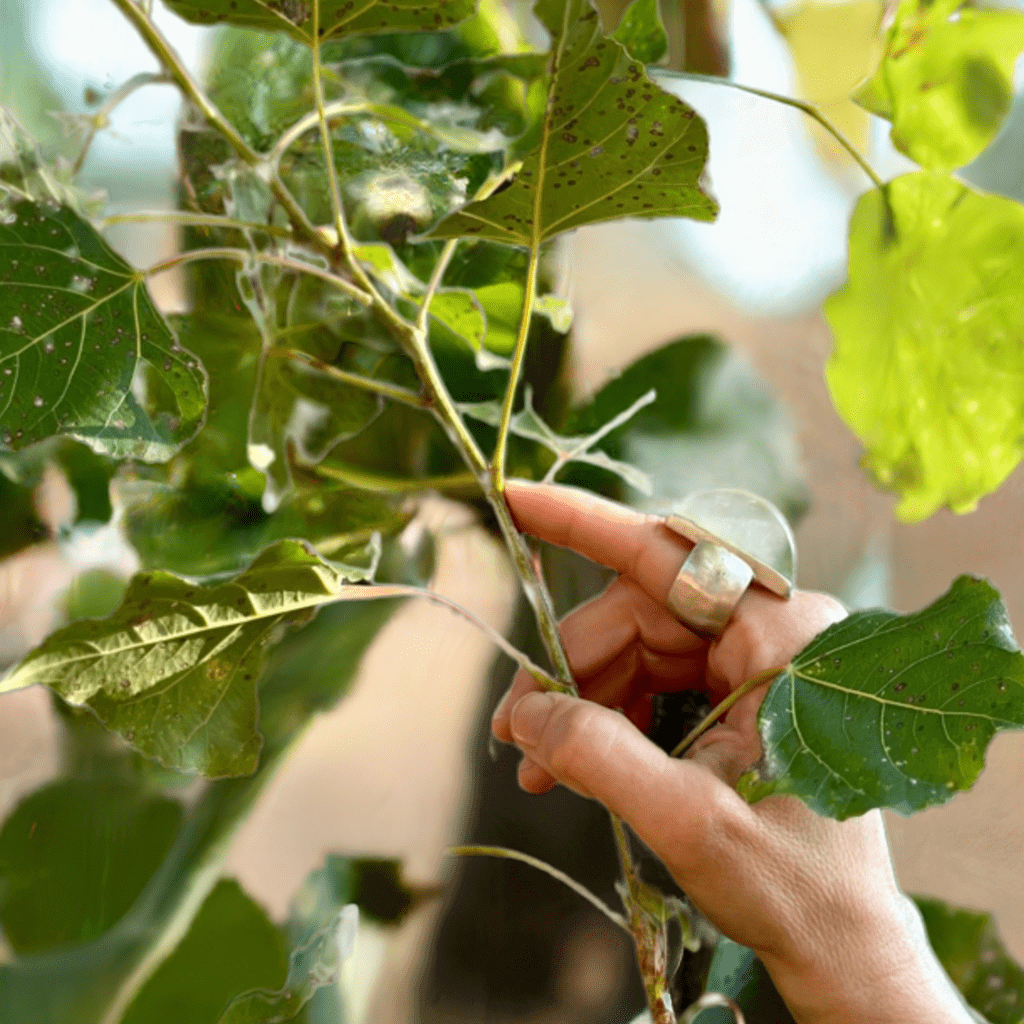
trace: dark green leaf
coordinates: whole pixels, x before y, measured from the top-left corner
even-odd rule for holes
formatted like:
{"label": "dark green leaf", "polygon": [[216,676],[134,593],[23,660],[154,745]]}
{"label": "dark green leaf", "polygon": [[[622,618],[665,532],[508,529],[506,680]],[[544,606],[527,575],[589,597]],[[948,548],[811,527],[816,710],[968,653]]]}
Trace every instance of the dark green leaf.
{"label": "dark green leaf", "polygon": [[882,485],[900,492],[899,516],[909,522],[926,518],[946,503],[956,512],[971,511],[980,497],[998,487],[1024,455],[1024,435],[1019,428],[1024,411],[1024,350],[1019,343],[1020,296],[1024,286],[1024,264],[1016,257],[1024,245],[1024,208],[1009,200],[977,193],[946,176],[918,172],[895,179],[883,193],[872,190],[859,201],[851,226],[849,283],[826,302],[825,312],[837,343],[825,372],[835,406],[866,447],[865,465]]}
{"label": "dark green leaf", "polygon": [[256,766],[261,737],[256,730],[256,681],[261,672],[263,651],[283,626],[306,621],[319,606],[337,599],[346,589],[346,581],[366,578],[365,571],[327,563],[300,542],[282,541],[264,551],[248,569],[229,583],[205,587],[161,571],[136,575],[115,615],[106,620],[80,620],[54,633],[0,683],[0,692],[45,683],[73,706],[88,705],[107,727],[121,734],[135,749],[169,767],[213,776],[249,774]]}
{"label": "dark green leaf", "polygon": [[0,923],[7,941],[20,955],[85,943],[104,933],[124,915],[168,852],[181,822],[182,810],[177,802],[145,794],[127,782],[67,779],[38,790],[19,804],[0,832]]}
{"label": "dark green leaf", "polygon": [[1024,662],[999,595],[986,581],[961,575],[946,594],[924,610],[906,616],[883,610],[857,612],[823,632],[775,680],[760,709],[759,722],[765,756],[764,766],[741,779],[741,791],[752,800],[775,793],[793,793],[819,813],[842,820],[880,806],[906,814],[948,801],[956,791],[970,788],[983,767],[986,748],[996,732],[1024,727]]}
{"label": "dark green leaf", "polygon": [[[747,361],[713,337],[695,336],[674,341],[641,357],[603,386],[587,403],[570,410],[559,432],[591,435],[654,388],[657,400],[639,410],[629,421],[609,432],[599,444],[605,451],[645,472],[653,484],[653,496],[641,502],[635,494],[628,499],[654,512],[663,512],[674,502],[695,491],[716,487],[736,487],[752,490],[774,502],[793,521],[807,508],[808,494],[794,426],[768,386]],[[607,480],[579,480],[569,471],[566,480],[607,489]]]}
{"label": "dark green leaf", "polygon": [[[320,38],[323,43],[348,35],[430,31],[456,24],[472,14],[475,7],[474,0],[387,0],[329,0],[320,4]],[[169,0],[170,9],[187,21],[198,24],[225,23],[272,32],[286,32],[294,38],[311,46],[313,5],[320,0],[198,0]]]}
{"label": "dark green leaf", "polygon": [[[724,936],[718,940],[705,985],[705,991],[720,993],[734,1000],[744,1013],[746,1024],[794,1024],[793,1019],[761,961],[751,949],[740,945]],[[734,1024],[735,1018],[730,1009],[719,1007],[713,1007],[703,1011],[698,1018],[701,1024]]]}
{"label": "dark green leaf", "polygon": [[254,988],[276,989],[285,980],[287,956],[284,939],[263,911],[231,880],[221,880],[210,893],[181,943],[141,990],[123,1018],[124,1024],[218,1024],[227,1006],[238,995]]}
{"label": "dark green leaf", "polygon": [[915,901],[923,916],[929,940],[944,968],[970,1005],[982,1014],[990,1024],[1018,1024],[1024,1017],[1024,969],[1009,956],[1000,938],[991,915],[953,907],[935,899],[916,897]]}
{"label": "dark green leaf", "polygon": [[961,0],[902,0],[898,6],[894,23],[888,31],[884,56],[875,74],[854,96],[864,108],[893,122],[891,138],[895,147],[929,170],[950,171],[970,163],[994,138],[1012,101],[1014,63],[1024,47],[1024,13],[1008,10],[982,10],[961,4]]}
{"label": "dark green leaf", "polygon": [[[167,461],[196,431],[205,408],[205,378],[196,358],[182,348],[151,301],[142,276],[117,256],[94,230],[69,208],[48,203],[18,202],[0,216],[0,442],[14,450],[55,434],[72,435],[104,454],[153,462]],[[149,395],[145,403],[137,398],[132,384],[144,368]]]}
{"label": "dark green leaf", "polygon": [[628,54],[645,64],[652,64],[658,62],[668,50],[668,40],[660,14],[658,0],[634,0],[625,11],[613,37],[624,46]]}
{"label": "dark green leaf", "polygon": [[689,216],[701,220],[714,220],[718,206],[699,186],[707,155],[707,132],[703,122],[690,107],[652,82],[638,61],[631,59],[620,43],[602,35],[599,18],[589,0],[541,0],[534,9],[551,34],[553,47],[547,111],[538,147],[526,155],[510,186],[485,199],[469,204],[439,223],[428,235],[434,238],[477,237],[530,247],[581,225],[625,217]]}
{"label": "dark green leaf", "polygon": [[322,554],[330,556],[346,546],[367,543],[375,530],[389,537],[406,525],[410,516],[400,513],[393,502],[366,490],[331,487],[326,481],[292,494],[269,516],[258,499],[226,480],[220,485],[176,487],[142,481],[121,488],[127,506],[123,521],[127,536],[141,556],[143,566],[196,576],[240,570],[272,542],[283,539],[303,539],[313,544]]}
{"label": "dark green leaf", "polygon": [[218,1024],[281,1024],[295,1019],[312,997],[322,988],[336,987],[342,962],[351,954],[355,941],[359,915],[353,905],[339,911],[318,931],[292,952],[284,986],[278,991],[263,990],[244,993],[234,999],[219,1019]]}

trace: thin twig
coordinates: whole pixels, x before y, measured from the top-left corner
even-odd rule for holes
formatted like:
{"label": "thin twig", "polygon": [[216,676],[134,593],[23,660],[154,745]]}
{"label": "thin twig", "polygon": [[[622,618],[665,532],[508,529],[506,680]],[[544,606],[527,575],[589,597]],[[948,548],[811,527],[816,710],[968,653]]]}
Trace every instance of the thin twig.
{"label": "thin twig", "polygon": [[693,743],[733,707],[736,703],[755,689],[776,677],[785,670],[787,665],[768,669],[755,675],[740,686],[711,710],[705,717],[671,752],[671,757],[682,757]]}
{"label": "thin twig", "polygon": [[561,882],[589,902],[616,925],[628,931],[628,926],[624,917],[612,909],[587,888],[565,873],[544,861],[525,853],[504,847],[473,845],[450,847],[448,853],[454,856],[487,856],[520,861],[534,867]]}
{"label": "thin twig", "polygon": [[476,626],[504,653],[530,674],[543,690],[551,692],[565,692],[565,686],[536,664],[524,653],[520,651],[500,633],[458,602],[435,591],[402,584],[375,584],[371,585],[342,585],[338,600],[367,600],[400,597],[424,598],[449,608]]}
{"label": "thin twig", "polygon": [[885,184],[856,148],[837,127],[832,124],[818,109],[811,104],[801,100],[717,77],[653,67],[649,69],[654,78],[668,77],[731,88],[798,109],[821,125],[857,163],[877,188],[883,189]]}
{"label": "thin twig", "polygon": [[451,239],[445,245],[434,268],[416,320],[417,329],[423,332],[427,330],[429,311],[430,305],[459,243],[460,239]]}
{"label": "thin twig", "polygon": [[609,433],[633,417],[639,410],[656,401],[657,397],[657,390],[652,388],[637,400],[628,408],[620,413],[602,426],[598,430],[584,438],[576,447],[567,452],[558,455],[555,461],[543,478],[541,482],[550,483],[554,482],[557,472],[568,462],[586,452]]}
{"label": "thin twig", "polygon": [[224,216],[175,210],[168,211],[143,211],[111,215],[93,222],[97,229],[102,230],[118,224],[163,222],[190,226],[259,231],[277,237],[288,239],[292,238],[293,233],[290,227],[257,222],[246,221]]}
{"label": "thin twig", "polygon": [[109,125],[109,116],[118,105],[140,88],[153,84],[174,84],[174,80],[170,75],[163,73],[142,72],[135,75],[111,93],[100,107],[89,117],[90,127],[79,153],[71,169],[71,177],[75,178],[80,172],[92,143],[98,133]]}
{"label": "thin twig", "polygon": [[279,347],[268,350],[267,356],[299,360],[339,382],[363,389],[415,408],[424,409],[428,406],[421,396],[407,388],[387,382],[365,377],[342,369],[300,350]]}
{"label": "thin twig", "polygon": [[527,339],[534,306],[539,265],[539,245],[534,245],[531,249],[526,281],[522,315],[515,345],[509,379],[504,397],[493,460],[492,475],[495,488],[500,493],[504,492],[504,482],[506,450],[515,397],[524,364]]}
{"label": "thin twig", "polygon": [[141,272],[143,276],[150,277],[183,264],[210,259],[231,259],[242,263],[256,262],[274,266],[319,278],[336,287],[358,303],[365,306],[371,304],[372,298],[346,280],[328,271],[309,263],[295,259],[230,247],[211,247],[202,249],[186,251],[160,262]]}
{"label": "thin twig", "polygon": [[411,478],[390,476],[371,472],[362,468],[333,463],[329,464],[319,464],[310,468],[318,475],[356,488],[384,493],[403,494],[431,490],[465,496],[480,496],[480,484],[476,476],[469,472]]}

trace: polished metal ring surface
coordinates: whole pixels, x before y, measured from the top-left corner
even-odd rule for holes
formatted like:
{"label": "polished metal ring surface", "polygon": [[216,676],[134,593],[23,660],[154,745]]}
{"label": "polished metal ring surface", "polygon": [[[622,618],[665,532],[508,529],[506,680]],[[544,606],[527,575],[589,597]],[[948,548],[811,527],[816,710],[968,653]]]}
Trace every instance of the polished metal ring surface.
{"label": "polished metal ring surface", "polygon": [[795,582],[796,548],[792,532],[782,513],[770,502],[750,492],[732,489],[718,489],[690,495],[665,520],[668,527],[691,541],[695,546],[683,564],[670,590],[667,602],[669,610],[686,626],[702,637],[714,639],[723,633],[743,595],[753,582],[782,598],[790,597]]}

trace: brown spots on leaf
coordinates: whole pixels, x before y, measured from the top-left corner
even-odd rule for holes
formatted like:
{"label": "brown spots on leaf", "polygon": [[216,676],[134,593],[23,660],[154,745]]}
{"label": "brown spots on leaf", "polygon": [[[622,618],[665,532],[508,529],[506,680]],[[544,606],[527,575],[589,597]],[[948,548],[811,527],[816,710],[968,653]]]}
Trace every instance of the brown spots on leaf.
{"label": "brown spots on leaf", "polygon": [[581,72],[591,67],[600,67],[600,59],[592,54],[580,65],[579,70]]}

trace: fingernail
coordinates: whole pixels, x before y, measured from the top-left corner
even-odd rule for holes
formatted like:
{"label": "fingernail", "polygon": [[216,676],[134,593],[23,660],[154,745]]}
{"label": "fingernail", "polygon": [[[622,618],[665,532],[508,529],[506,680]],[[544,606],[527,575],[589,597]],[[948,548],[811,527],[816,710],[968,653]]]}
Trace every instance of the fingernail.
{"label": "fingernail", "polygon": [[535,692],[526,695],[516,704],[512,712],[510,727],[517,744],[532,747],[537,744],[555,704],[555,699],[551,694]]}

